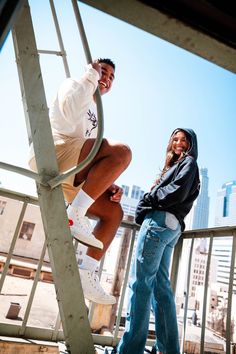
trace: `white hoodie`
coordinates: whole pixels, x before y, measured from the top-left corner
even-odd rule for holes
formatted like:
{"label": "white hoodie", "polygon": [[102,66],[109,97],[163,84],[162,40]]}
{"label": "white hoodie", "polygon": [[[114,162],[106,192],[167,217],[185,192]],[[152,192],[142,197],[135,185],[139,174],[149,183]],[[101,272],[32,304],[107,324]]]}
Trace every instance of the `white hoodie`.
{"label": "white hoodie", "polygon": [[[99,75],[90,63],[86,68],[86,72],[79,81],[68,77],[60,86],[56,96],[53,101],[49,110],[49,115],[54,143],[59,144],[63,142],[66,137],[76,137],[85,141],[89,138],[95,138],[97,135],[97,108],[93,98],[95,92],[98,85]],[[30,152],[30,160],[34,155],[33,147],[31,143]]]}

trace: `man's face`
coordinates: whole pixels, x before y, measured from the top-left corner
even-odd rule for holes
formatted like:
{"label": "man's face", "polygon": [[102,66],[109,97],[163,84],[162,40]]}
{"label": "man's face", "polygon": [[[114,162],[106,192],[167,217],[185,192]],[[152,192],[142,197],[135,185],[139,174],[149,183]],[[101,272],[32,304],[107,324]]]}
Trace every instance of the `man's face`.
{"label": "man's face", "polygon": [[114,78],[114,71],[113,67],[108,64],[104,63],[100,63],[102,72],[100,80],[98,81],[99,85],[99,90],[101,95],[102,95],[110,91]]}

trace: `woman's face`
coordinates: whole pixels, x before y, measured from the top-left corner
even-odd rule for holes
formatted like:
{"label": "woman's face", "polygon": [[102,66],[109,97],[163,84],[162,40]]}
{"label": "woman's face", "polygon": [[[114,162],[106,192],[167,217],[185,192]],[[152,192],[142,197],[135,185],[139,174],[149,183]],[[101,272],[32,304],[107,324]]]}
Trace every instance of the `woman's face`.
{"label": "woman's face", "polygon": [[176,155],[180,156],[189,149],[190,145],[184,132],[180,131],[174,135],[172,145],[172,150]]}

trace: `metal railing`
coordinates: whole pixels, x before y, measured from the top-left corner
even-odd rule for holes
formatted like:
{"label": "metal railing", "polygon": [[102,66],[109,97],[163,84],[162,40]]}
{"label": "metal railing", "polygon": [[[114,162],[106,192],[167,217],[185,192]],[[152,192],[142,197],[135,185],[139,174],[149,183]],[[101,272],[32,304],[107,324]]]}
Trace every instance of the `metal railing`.
{"label": "metal railing", "polygon": [[[187,315],[188,307],[188,301],[190,297],[190,283],[192,275],[193,257],[196,239],[204,238],[208,238],[208,249],[205,255],[206,259],[206,263],[204,279],[204,289],[202,303],[200,345],[200,353],[204,354],[204,347],[206,331],[207,301],[209,286],[210,270],[213,242],[216,238],[232,236],[231,260],[229,274],[229,280],[227,301],[228,301],[226,321],[225,350],[227,354],[231,354],[231,329],[232,298],[234,290],[235,261],[236,245],[236,227],[224,227],[190,231],[184,232],[175,249],[172,260],[171,279],[174,291],[176,291],[179,275],[180,264],[183,258],[183,245],[186,241],[190,242],[187,266],[187,286],[182,285],[182,293],[185,293],[184,312],[181,339],[181,352],[184,353],[186,338],[186,330],[189,320]],[[13,323],[3,323],[0,318],[0,331],[1,335],[27,338],[32,339],[58,341],[64,340],[64,335],[60,325],[60,317],[58,312],[55,322],[48,328],[39,328],[27,325],[39,280],[45,254],[46,250],[46,242],[44,242],[38,261],[37,269],[24,313],[22,323],[17,324]],[[130,244],[126,262],[126,267],[121,292],[119,298],[119,304],[116,310],[116,319],[114,327],[110,335],[92,334],[94,343],[95,344],[106,346],[116,346],[123,330],[123,325],[121,325],[122,314],[124,313],[124,302],[127,288],[128,278],[135,242],[136,236],[139,226],[131,221],[123,221],[121,226],[131,232]],[[14,256],[14,250],[26,209],[28,204],[38,205],[37,198],[3,189],[0,189],[0,197],[18,200],[21,204],[21,210],[12,239],[0,280],[0,293],[2,289],[7,276],[11,261]],[[148,337],[147,343],[148,347],[154,344],[154,340]],[[89,319],[93,316],[93,307],[90,307]],[[186,258],[186,248],[185,250],[184,258]],[[73,291],[73,289],[69,289],[66,291]]]}

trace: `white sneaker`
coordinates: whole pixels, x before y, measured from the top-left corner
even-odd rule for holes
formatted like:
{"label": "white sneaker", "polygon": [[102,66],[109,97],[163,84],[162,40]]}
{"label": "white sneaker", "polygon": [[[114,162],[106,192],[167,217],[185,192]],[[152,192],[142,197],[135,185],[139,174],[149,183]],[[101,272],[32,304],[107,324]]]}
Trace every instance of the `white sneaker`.
{"label": "white sneaker", "polygon": [[77,214],[76,209],[69,206],[67,210],[69,221],[70,228],[72,236],[78,241],[83,244],[87,246],[91,246],[99,249],[103,249],[103,244],[100,240],[96,239],[92,232],[93,230],[89,220],[86,216],[82,217]]}
{"label": "white sneaker", "polygon": [[113,296],[105,292],[100,283],[98,277],[94,271],[93,272],[89,270],[79,268],[81,282],[85,298],[96,303],[103,304],[107,305],[116,303],[116,298]]}

